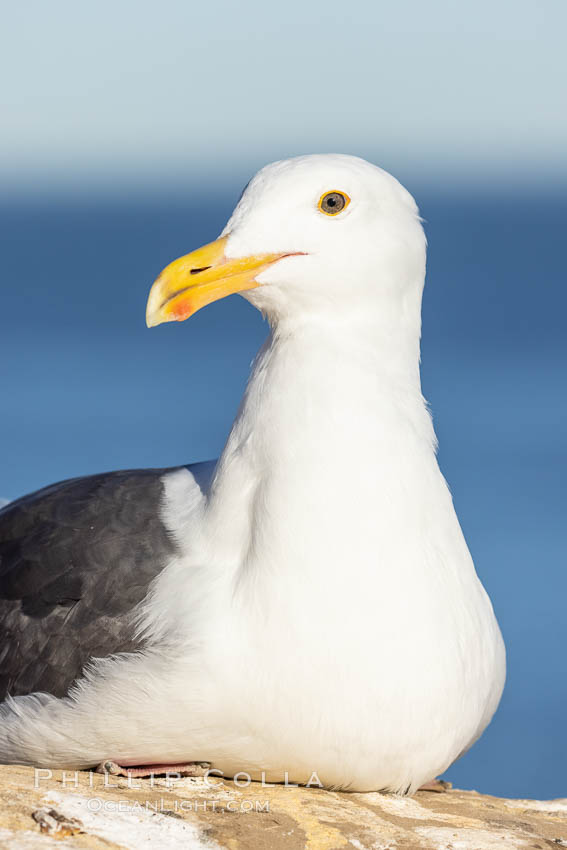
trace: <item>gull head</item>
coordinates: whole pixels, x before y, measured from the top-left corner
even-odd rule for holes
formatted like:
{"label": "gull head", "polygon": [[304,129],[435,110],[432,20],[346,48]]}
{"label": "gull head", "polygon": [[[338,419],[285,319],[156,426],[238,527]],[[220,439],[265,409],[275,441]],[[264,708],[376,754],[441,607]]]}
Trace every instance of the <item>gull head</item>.
{"label": "gull head", "polygon": [[248,184],[220,238],[168,264],[153,285],[147,303],[147,325],[152,326],[169,321],[182,321],[207,304],[233,293],[240,293],[273,322],[305,318],[389,317],[418,312],[425,273],[425,239],[416,203],[407,190],[392,175],[362,159],[346,155],[327,154],[303,156],[274,163],[261,169]]}

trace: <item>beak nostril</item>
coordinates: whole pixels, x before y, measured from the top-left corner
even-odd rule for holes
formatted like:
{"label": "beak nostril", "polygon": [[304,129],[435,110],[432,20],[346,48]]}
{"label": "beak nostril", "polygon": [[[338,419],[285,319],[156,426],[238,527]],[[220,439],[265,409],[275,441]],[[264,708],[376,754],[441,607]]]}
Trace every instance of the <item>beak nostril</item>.
{"label": "beak nostril", "polygon": [[189,274],[193,275],[207,270],[211,268],[211,266],[206,266],[204,267],[191,269]]}

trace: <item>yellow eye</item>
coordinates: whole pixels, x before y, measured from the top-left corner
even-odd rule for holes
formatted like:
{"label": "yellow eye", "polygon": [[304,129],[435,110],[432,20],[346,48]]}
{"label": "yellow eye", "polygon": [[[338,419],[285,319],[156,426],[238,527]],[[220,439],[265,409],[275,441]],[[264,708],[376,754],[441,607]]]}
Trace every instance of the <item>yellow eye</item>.
{"label": "yellow eye", "polygon": [[318,205],[319,210],[327,215],[334,216],[336,215],[346,208],[350,202],[349,196],[345,193],[337,191],[332,191],[324,194],[320,199]]}

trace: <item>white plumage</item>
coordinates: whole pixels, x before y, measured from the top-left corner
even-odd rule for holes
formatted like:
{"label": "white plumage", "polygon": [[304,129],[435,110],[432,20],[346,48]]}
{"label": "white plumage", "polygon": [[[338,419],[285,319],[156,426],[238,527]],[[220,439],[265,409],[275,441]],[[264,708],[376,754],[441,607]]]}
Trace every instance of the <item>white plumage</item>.
{"label": "white plumage", "polygon": [[[96,661],[67,698],[24,696],[4,705],[0,759],[63,767],[92,766],[111,756],[123,763],[205,760],[229,776],[240,770],[273,781],[307,782],[314,772],[326,786],[362,791],[382,789],[409,794],[444,770],[482,734],[499,702],[505,675],[504,647],[490,602],[476,574],[435,455],[435,435],[419,383],[420,308],[425,271],[425,239],[414,199],[391,175],[364,161],[350,156],[326,155],[297,158],[267,166],[251,181],[225,230],[227,259],[270,253],[284,256],[263,270],[245,296],[268,316],[272,332],[255,362],[244,399],[209,488],[204,493],[186,469],[167,475],[162,517],[182,551],[159,575],[137,615],[149,645],[140,653]],[[339,215],[327,216],[317,207],[320,196],[329,191],[345,192],[351,202]]]}

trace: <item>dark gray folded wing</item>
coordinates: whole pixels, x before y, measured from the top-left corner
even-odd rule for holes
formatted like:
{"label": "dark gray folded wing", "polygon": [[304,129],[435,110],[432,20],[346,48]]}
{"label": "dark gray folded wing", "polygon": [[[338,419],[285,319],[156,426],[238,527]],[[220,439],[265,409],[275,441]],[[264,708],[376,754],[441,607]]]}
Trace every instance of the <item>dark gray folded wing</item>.
{"label": "dark gray folded wing", "polygon": [[59,696],[64,695],[89,659],[138,648],[134,635],[131,611],[145,596],[149,586],[175,552],[176,547],[160,518],[160,503],[163,493],[163,478],[171,469],[115,472],[64,481],[13,502],[0,511],[0,699],[41,690]]}

